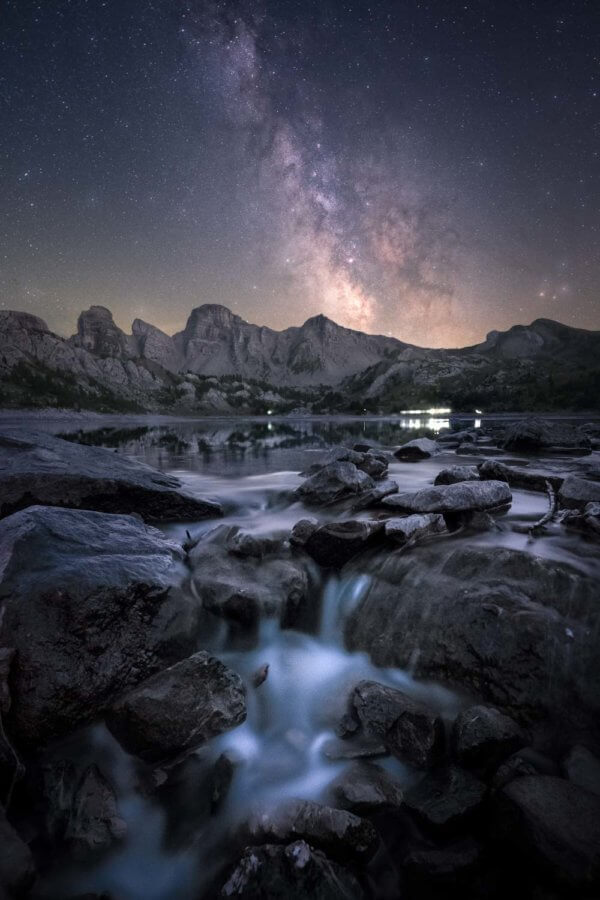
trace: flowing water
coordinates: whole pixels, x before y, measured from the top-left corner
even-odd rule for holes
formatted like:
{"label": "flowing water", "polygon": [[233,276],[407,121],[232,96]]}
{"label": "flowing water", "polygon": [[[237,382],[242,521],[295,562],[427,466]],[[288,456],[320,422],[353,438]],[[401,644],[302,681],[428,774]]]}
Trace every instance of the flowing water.
{"label": "flowing water", "polygon": [[[312,634],[280,629],[275,620],[264,620],[254,645],[248,649],[235,648],[222,622],[203,645],[241,675],[248,687],[246,723],[219,737],[168,774],[160,772],[152,785],[140,765],[126,755],[102,725],[88,730],[69,746],[55,749],[58,756],[68,750],[97,763],[116,786],[121,813],[129,828],[126,840],[93,868],[66,870],[62,864],[47,882],[51,896],[106,890],[120,900],[197,900],[218,872],[235,832],[253,810],[272,807],[286,797],[326,800],[328,786],[349,762],[333,758],[339,742],[333,729],[343,713],[350,688],[365,677],[397,686],[426,701],[446,718],[452,718],[465,700],[439,685],[416,683],[407,671],[375,669],[365,654],[349,653],[343,646],[341,623],[368,588],[370,575],[356,571],[348,577],[320,576],[315,569],[314,580],[320,596],[320,627]],[[122,423],[100,433],[79,434],[80,439],[105,445],[178,476],[190,492],[218,498],[225,508],[225,521],[257,534],[284,535],[298,519],[315,513],[290,500],[289,493],[301,483],[300,473],[330,446],[364,441],[389,448],[420,434],[431,435],[449,423],[441,418],[411,416],[402,419],[377,421],[223,422]],[[558,529],[540,540],[511,529],[513,524],[531,524],[546,512],[546,495],[516,491],[501,531],[469,537],[470,542],[493,542],[564,560],[586,569],[597,567],[593,554],[581,553],[581,539],[567,536]],[[470,464],[475,460],[449,453],[417,464],[391,462],[389,474],[404,490],[431,484],[439,468],[459,462]],[[206,809],[206,777],[223,753],[234,762],[234,777],[216,814]],[[390,757],[376,760],[405,785],[413,783],[420,773]],[[196,538],[215,527],[215,521],[169,526],[164,531],[182,541],[188,528]],[[269,678],[258,688],[252,688],[251,674],[268,662]],[[318,510],[319,519],[336,516],[331,510]],[[168,777],[163,790],[155,783]]]}

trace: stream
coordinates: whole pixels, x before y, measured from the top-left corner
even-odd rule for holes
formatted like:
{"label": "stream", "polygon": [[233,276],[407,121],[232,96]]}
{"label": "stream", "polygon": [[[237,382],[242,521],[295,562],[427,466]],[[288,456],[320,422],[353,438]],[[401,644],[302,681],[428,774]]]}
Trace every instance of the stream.
{"label": "stream", "polygon": [[[310,578],[319,597],[320,624],[313,634],[281,629],[275,619],[263,619],[253,645],[240,647],[220,620],[202,645],[241,675],[247,686],[247,719],[241,726],[220,736],[168,771],[154,771],[152,784],[142,766],[122,750],[103,725],[96,725],[52,751],[57,757],[68,752],[98,763],[116,788],[121,815],[128,825],[126,840],[93,868],[61,865],[49,874],[42,897],[105,891],[118,900],[196,900],[208,891],[227,859],[226,851],[237,830],[256,810],[269,809],[287,797],[327,801],[329,784],[348,766],[334,729],[344,712],[349,691],[359,680],[372,679],[398,688],[422,700],[449,722],[469,700],[440,685],[415,681],[408,670],[375,668],[365,653],[349,653],[343,645],[343,621],[369,587],[370,574],[354,570],[348,575],[321,574],[316,564]],[[435,435],[449,421],[429,414],[391,421],[367,422],[177,422],[147,426],[129,423],[90,433],[85,438],[176,475],[190,493],[218,498],[226,511],[223,520],[168,525],[163,530],[181,543],[189,530],[194,540],[221,524],[237,525],[254,535],[285,536],[299,519],[314,514],[322,521],[341,516],[331,509],[308,510],[298,501],[290,502],[289,495],[301,482],[300,474],[329,447],[363,441],[386,449],[418,435]],[[595,553],[582,552],[581,538],[557,531],[537,540],[511,526],[532,524],[546,512],[545,494],[514,490],[511,509],[501,519],[501,530],[450,540],[501,545],[568,562],[587,572],[599,572]],[[439,469],[458,463],[472,464],[475,460],[448,452],[416,464],[391,461],[388,476],[399,482],[400,490],[430,485]],[[234,773],[209,810],[206,803],[206,780],[224,757]],[[375,760],[406,788],[415,783],[422,773],[390,756],[380,756]],[[252,687],[253,673],[268,663],[268,678],[258,687]],[[376,865],[385,871],[387,860],[378,858]],[[352,516],[370,518],[367,511]],[[393,884],[386,895],[394,896]]]}

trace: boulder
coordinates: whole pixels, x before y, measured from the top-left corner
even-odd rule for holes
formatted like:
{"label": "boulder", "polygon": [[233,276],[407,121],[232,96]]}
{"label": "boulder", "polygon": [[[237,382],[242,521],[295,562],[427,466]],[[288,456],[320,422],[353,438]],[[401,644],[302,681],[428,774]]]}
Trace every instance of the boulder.
{"label": "boulder", "polygon": [[470,707],[462,711],[454,722],[451,739],[456,758],[463,766],[483,771],[490,771],[497,768],[500,762],[525,744],[523,732],[518,724],[495,708],[480,705]]}
{"label": "boulder", "polygon": [[588,449],[590,445],[589,438],[584,434],[571,426],[561,423],[542,420],[536,417],[529,417],[518,421],[508,426],[505,431],[501,445],[507,450],[523,452],[539,452],[558,447],[565,449]]}
{"label": "boulder", "polygon": [[566,778],[588,791],[600,796],[600,760],[583,745],[574,745],[562,761],[562,772]]}
{"label": "boulder", "polygon": [[494,803],[494,836],[510,846],[527,861],[528,868],[535,863],[552,878],[573,889],[591,889],[600,877],[600,797],[568,781],[550,776],[535,775],[516,778],[497,793]]}
{"label": "boulder", "polygon": [[600,668],[594,635],[597,621],[597,581],[572,566],[506,547],[418,545],[410,555],[392,555],[363,565],[371,583],[345,622],[345,639],[348,649],[368,652],[376,666],[410,668],[415,677],[442,682],[498,708],[521,723],[557,729],[556,740],[574,742],[589,734],[600,740]]}
{"label": "boulder", "polygon": [[594,539],[600,538],[600,503],[588,503],[582,511],[576,510],[563,510],[560,514],[560,521],[565,527],[578,530],[582,532],[588,537]]}
{"label": "boulder", "polygon": [[80,857],[105,851],[125,836],[126,824],[119,814],[116,796],[112,787],[96,765],[91,765],[83,773],[79,781],[74,787],[67,821],[63,837],[72,852]]}
{"label": "boulder", "polygon": [[561,486],[558,495],[559,504],[560,508],[578,510],[583,512],[589,503],[600,503],[600,482],[585,479],[572,475],[566,477]]}
{"label": "boulder", "polygon": [[480,477],[476,466],[460,465],[456,465],[441,470],[437,475],[434,481],[434,486],[442,485],[446,485],[458,483],[466,481],[478,481]]}
{"label": "boulder", "polygon": [[403,517],[396,517],[389,519],[385,522],[385,535],[401,545],[426,537],[447,533],[446,523],[442,515],[436,514],[414,514]]}
{"label": "boulder", "polygon": [[157,673],[119,699],[109,710],[106,719],[109,729],[127,751],[145,760],[158,761],[175,757],[242,723],[246,717],[245,691],[241,678],[217,659],[203,650],[186,659]]}
{"label": "boulder", "polygon": [[477,432],[465,430],[458,431],[452,431],[441,433],[436,436],[436,440],[438,444],[451,445],[458,446],[459,444],[468,442],[475,443],[478,438]]}
{"label": "boulder", "polygon": [[147,520],[194,520],[222,515],[222,507],[215,501],[196,497],[182,491],[179,480],[106,449],[86,446],[39,432],[30,433],[16,429],[4,430],[0,433],[0,518],[29,506],[42,505],[94,510],[113,513],[137,513]]}
{"label": "boulder", "polygon": [[386,475],[388,468],[388,459],[385,453],[370,448],[366,451],[359,452],[354,449],[341,447],[331,449],[322,460],[311,465],[302,475],[307,476],[313,476],[331,464],[338,462],[350,462],[358,469],[364,472],[374,479],[380,479]]}
{"label": "boulder", "polygon": [[405,797],[405,804],[424,828],[446,834],[453,833],[465,827],[481,809],[487,790],[485,784],[469,772],[453,765],[428,772],[419,783],[408,791]]}
{"label": "boulder", "polygon": [[45,507],[31,507],[0,521],[0,540],[4,552],[0,564],[0,602],[3,608],[0,642],[17,650],[11,673],[12,706],[5,722],[17,742],[38,744],[65,733],[98,716],[118,695],[157,669],[194,649],[195,614],[173,587],[183,578],[182,549],[136,517]]}
{"label": "boulder", "polygon": [[498,508],[511,504],[512,495],[506,483],[501,481],[468,481],[447,485],[433,486],[413,492],[401,492],[385,498],[381,503],[385,508],[396,511],[401,510],[411,513],[445,513],[449,514]]}
{"label": "boulder", "polygon": [[303,547],[310,536],[319,526],[319,520],[313,517],[307,517],[296,522],[291,531],[289,540],[291,545],[298,547]]}
{"label": "boulder", "polygon": [[531,775],[559,775],[559,770],[555,762],[548,757],[531,747],[524,747],[506,759],[499,767],[492,780],[492,786],[496,789],[502,788],[515,778]]}
{"label": "boulder", "polygon": [[304,481],[296,491],[296,496],[308,505],[317,506],[323,506],[357,496],[371,490],[375,487],[375,483],[371,477],[351,462],[332,462]]}
{"label": "boulder", "polygon": [[438,452],[439,448],[436,442],[427,438],[417,438],[404,444],[394,451],[394,455],[398,460],[405,461],[418,461],[429,458]]}
{"label": "boulder", "polygon": [[33,858],[28,846],[20,837],[7,819],[3,807],[0,806],[0,893],[4,893],[8,897],[24,895],[31,886],[35,877],[35,868]]}
{"label": "boulder", "polygon": [[520,466],[510,466],[495,460],[486,460],[478,466],[479,477],[484,480],[506,481],[512,488],[543,492],[547,492],[547,482],[558,492],[564,480],[564,475],[549,471]]}
{"label": "boulder", "polygon": [[443,753],[444,739],[444,729],[442,720],[423,704],[416,702],[402,691],[371,681],[362,681],[355,687],[351,700],[360,722],[367,733],[381,740],[393,755],[420,768],[427,768],[437,762]]}
{"label": "boulder", "polygon": [[272,810],[255,813],[244,828],[244,840],[248,843],[256,844],[269,843],[289,843],[300,838],[334,858],[344,860],[368,860],[375,853],[379,841],[377,833],[371,823],[345,810],[337,809],[307,800],[291,799],[284,802]]}
{"label": "boulder", "polygon": [[216,616],[245,627],[255,627],[261,617],[278,617],[283,625],[289,626],[297,624],[305,613],[309,598],[309,582],[306,568],[298,558],[294,558],[288,548],[282,547],[279,553],[260,558],[241,555],[228,549],[231,531],[237,531],[226,526],[221,526],[201,540],[189,553],[189,563],[192,570],[192,583],[194,592],[200,599],[204,608]]}
{"label": "boulder", "polygon": [[382,767],[374,763],[361,761],[354,763],[347,768],[331,783],[329,790],[332,800],[336,807],[348,810],[359,815],[368,815],[379,812],[399,809],[403,802],[403,791],[401,785],[387,774]]}
{"label": "boulder", "polygon": [[356,555],[376,545],[383,538],[384,528],[384,523],[370,520],[348,520],[346,521],[326,523],[312,532],[304,545],[304,550],[322,567],[340,568]]}
{"label": "boulder", "polygon": [[337,863],[330,860],[318,850],[314,850],[302,839],[286,846],[271,844],[246,848],[242,857],[219,894],[223,898],[244,898],[248,900],[344,900],[361,900],[365,895],[354,876]]}
{"label": "boulder", "polygon": [[385,480],[377,482],[374,488],[360,495],[352,508],[356,510],[366,509],[378,506],[383,498],[398,492],[398,483],[390,479]]}

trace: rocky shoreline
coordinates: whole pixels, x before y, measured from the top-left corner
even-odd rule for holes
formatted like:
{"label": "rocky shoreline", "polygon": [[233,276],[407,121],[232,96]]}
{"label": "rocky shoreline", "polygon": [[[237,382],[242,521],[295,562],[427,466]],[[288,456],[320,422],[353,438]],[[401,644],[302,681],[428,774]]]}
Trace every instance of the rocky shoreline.
{"label": "rocky shoreline", "polygon": [[[501,898],[507,893],[544,900],[572,897],[591,900],[600,890],[600,663],[597,649],[600,528],[600,428],[528,419],[494,429],[450,431],[385,449],[364,444],[334,448],[302,473],[302,481],[285,501],[299,516],[287,533],[253,533],[226,519],[221,501],[185,490],[177,479],[116,453],[13,426],[0,434],[0,897],[123,899],[78,888],[80,877],[131,839],[123,809],[123,791],[86,745],[95,729],[105,729],[135,773],[133,791],[165,814],[167,844],[183,842],[193,861],[187,884],[164,897],[321,898]],[[330,734],[321,754],[336,764],[318,799],[285,797],[219,829],[241,762],[229,751],[218,752],[219,737],[242,725],[276,675],[265,665],[250,674],[230,666],[230,648],[253,648],[265,621],[284,631],[315,635],[322,619],[323,587],[329,577],[362,584],[340,622],[346,651],[368,655],[382,676],[355,679],[322,718]],[[488,539],[512,531],[540,538],[571,534],[581,544],[581,561],[552,558]],[[516,490],[547,497],[547,510],[536,522],[504,524]],[[416,466],[441,457],[432,485],[398,483],[389,470],[396,460]],[[215,518],[214,527],[190,530],[182,546],[157,525]],[[437,703],[431,684],[451,690],[457,699],[450,711]],[[417,688],[388,683],[385,673],[392,669],[410,673]],[[227,653],[213,653],[214,634],[224,634]]]}

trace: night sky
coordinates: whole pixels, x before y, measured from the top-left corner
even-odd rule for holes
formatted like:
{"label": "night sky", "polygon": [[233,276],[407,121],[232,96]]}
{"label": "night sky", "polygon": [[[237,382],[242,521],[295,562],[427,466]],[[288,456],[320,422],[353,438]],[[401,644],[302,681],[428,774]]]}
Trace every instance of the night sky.
{"label": "night sky", "polygon": [[457,346],[482,340],[487,331],[547,316],[580,327],[600,328],[600,13],[597,1],[564,2],[519,0],[335,2],[331,0],[275,0],[243,3],[164,0],[12,0],[0,9],[0,307],[36,312],[61,334],[73,333],[78,312],[95,302],[110,307],[122,328],[139,316],[171,333],[183,327],[191,307],[207,302],[223,303],[249,321],[283,329],[321,311],[341,324],[429,346]]}

